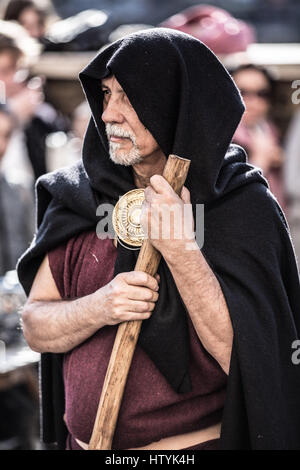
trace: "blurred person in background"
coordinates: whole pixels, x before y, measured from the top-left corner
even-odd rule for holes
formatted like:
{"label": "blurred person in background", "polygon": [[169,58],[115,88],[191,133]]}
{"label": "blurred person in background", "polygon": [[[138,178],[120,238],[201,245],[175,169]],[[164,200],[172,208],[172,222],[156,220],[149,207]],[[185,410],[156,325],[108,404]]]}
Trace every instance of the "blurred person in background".
{"label": "blurred person in background", "polygon": [[82,153],[82,149],[84,138],[89,121],[91,117],[90,109],[88,104],[85,100],[77,106],[74,111],[72,117],[71,130],[68,135],[69,137],[67,150],[68,156],[68,164],[72,164],[81,159]]}
{"label": "blurred person in background", "polygon": [[70,132],[66,133],[62,132],[56,132],[49,135],[46,140],[46,161],[47,171],[50,172],[55,170],[75,163],[82,158],[82,148],[84,137],[89,120],[91,116],[90,109],[87,103],[84,101],[76,107],[72,115]]}
{"label": "blurred person in background", "polygon": [[273,88],[273,79],[267,70],[252,64],[243,64],[233,71],[232,76],[243,97],[246,109],[241,121],[233,138],[233,142],[237,143],[246,149],[250,163],[261,168],[269,184],[271,190],[276,197],[283,210],[285,210],[286,206],[282,171],[283,157],[283,153],[279,143],[279,133],[276,127],[269,117],[269,112],[272,104]]}
{"label": "blurred person in background", "polygon": [[62,116],[48,103],[44,102],[43,81],[39,76],[28,79],[28,71],[19,69],[23,53],[13,38],[7,35],[0,34],[0,78],[5,88],[5,102],[18,121],[18,126],[15,131],[3,163],[3,171],[8,174],[12,181],[25,183],[29,186],[37,178],[46,172],[46,138],[49,133],[61,130],[66,131],[69,125],[67,119]]}
{"label": "blurred person in background", "polygon": [[285,154],[284,177],[285,185],[287,194],[288,212],[288,220],[291,231],[299,267],[300,253],[300,183],[299,185],[300,177],[300,110],[294,116],[288,130],[285,142]]}
{"label": "blurred person in background", "polygon": [[1,222],[0,227],[0,276],[4,275],[8,270],[14,269],[18,258],[27,247],[32,238],[34,225],[33,218],[34,211],[32,193],[22,186],[10,183],[1,172],[1,161],[5,153],[13,132],[16,122],[14,117],[5,106],[0,104],[0,218]]}
{"label": "blurred person in background", "polygon": [[25,28],[30,36],[38,40],[42,40],[44,36],[45,32],[45,22],[46,16],[43,10],[39,9],[36,3],[32,1],[28,0],[11,0],[8,4],[5,11],[4,16],[4,20],[9,21],[15,21]]}
{"label": "blurred person in background", "polygon": [[89,121],[91,116],[90,109],[86,101],[85,101],[81,103],[75,108],[73,115],[72,126],[73,133],[76,138],[80,140],[80,142],[83,142],[84,137],[87,127]]}

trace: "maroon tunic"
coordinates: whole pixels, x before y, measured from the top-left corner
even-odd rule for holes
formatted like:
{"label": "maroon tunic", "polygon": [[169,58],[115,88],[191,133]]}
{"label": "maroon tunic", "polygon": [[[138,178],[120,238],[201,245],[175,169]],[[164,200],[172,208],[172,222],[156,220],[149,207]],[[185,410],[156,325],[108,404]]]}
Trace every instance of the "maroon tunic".
{"label": "maroon tunic", "polygon": [[[218,364],[203,347],[193,327],[191,320],[188,318],[190,341],[190,372],[193,388],[191,392],[179,394],[174,391],[142,348],[137,345],[129,373],[112,445],[112,449],[124,449],[132,447],[141,447],[165,437],[196,431],[221,421],[226,389],[226,375]],[[71,436],[87,443],[90,439],[107,367],[118,326],[105,326],[81,344],[65,354],[63,371],[64,377],[67,427]],[[93,231],[74,237],[49,253],[50,268],[62,299],[71,299],[81,297],[92,293],[106,284],[113,278],[114,266],[117,251],[110,239],[100,240]],[[101,311],[99,304],[99,316]]]}

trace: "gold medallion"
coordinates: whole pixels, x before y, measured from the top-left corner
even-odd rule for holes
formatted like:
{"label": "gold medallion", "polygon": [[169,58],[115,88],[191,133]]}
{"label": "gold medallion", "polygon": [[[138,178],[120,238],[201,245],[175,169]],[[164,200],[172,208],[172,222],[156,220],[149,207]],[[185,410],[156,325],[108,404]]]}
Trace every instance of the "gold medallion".
{"label": "gold medallion", "polygon": [[142,204],[144,200],[144,189],[134,189],[124,194],[119,200],[114,208],[112,218],[113,226],[119,240],[120,240],[130,246],[137,247],[135,248],[141,247],[145,237],[140,222]]}

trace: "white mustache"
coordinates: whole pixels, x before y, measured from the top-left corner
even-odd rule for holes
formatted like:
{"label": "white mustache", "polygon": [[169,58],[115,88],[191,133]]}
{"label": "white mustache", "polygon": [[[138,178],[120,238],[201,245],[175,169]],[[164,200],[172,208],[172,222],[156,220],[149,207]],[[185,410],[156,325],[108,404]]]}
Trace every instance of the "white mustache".
{"label": "white mustache", "polygon": [[121,137],[128,138],[131,140],[134,145],[136,145],[136,139],[134,134],[128,131],[127,131],[115,124],[113,124],[107,123],[105,127],[106,133],[108,138],[111,136]]}

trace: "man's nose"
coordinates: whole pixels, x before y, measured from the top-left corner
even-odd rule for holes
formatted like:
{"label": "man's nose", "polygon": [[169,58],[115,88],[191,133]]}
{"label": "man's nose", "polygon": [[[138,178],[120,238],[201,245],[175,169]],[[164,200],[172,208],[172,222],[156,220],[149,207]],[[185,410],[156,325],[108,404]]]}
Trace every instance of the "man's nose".
{"label": "man's nose", "polygon": [[120,111],[119,107],[117,102],[111,99],[109,101],[104,107],[102,115],[102,119],[104,123],[121,123],[124,121],[124,117]]}

